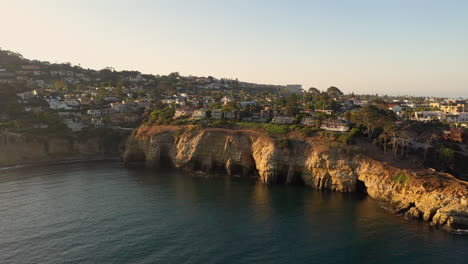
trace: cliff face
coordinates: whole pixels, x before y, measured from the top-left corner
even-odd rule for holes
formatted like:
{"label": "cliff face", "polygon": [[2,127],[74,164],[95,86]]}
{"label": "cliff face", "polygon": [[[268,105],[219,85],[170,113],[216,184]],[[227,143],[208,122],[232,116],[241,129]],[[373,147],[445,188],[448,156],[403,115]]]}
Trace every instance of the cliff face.
{"label": "cliff face", "polygon": [[365,156],[347,154],[322,146],[318,146],[306,141],[297,141],[281,142],[261,132],[218,129],[188,130],[176,130],[176,128],[167,127],[155,133],[135,133],[127,142],[124,158],[126,162],[144,161],[147,165],[152,167],[171,166],[192,171],[200,171],[210,174],[220,174],[245,177],[254,177],[265,183],[301,183],[320,189],[349,192],[365,189],[370,197],[380,201],[384,206],[395,213],[402,214],[411,219],[423,220],[450,230],[462,233],[468,231],[468,184],[447,174],[400,170]]}
{"label": "cliff face", "polygon": [[37,137],[27,136],[15,133],[4,132],[0,132],[0,167],[26,163],[31,163],[53,161],[68,159],[75,159],[88,158],[100,156],[106,156],[113,155],[117,157],[119,152],[118,145],[115,150],[105,151],[101,144],[96,139],[92,139],[82,142],[72,140],[51,138]]}

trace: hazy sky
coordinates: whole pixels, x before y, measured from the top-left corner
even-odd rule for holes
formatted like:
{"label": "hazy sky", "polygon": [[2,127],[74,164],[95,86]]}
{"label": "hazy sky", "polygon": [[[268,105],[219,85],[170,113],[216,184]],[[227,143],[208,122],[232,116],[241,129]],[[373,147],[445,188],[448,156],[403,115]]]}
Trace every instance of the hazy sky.
{"label": "hazy sky", "polygon": [[468,97],[468,0],[335,0],[312,1],[240,0],[81,0],[77,1],[55,0],[0,0],[0,47],[22,53],[25,57],[56,62],[69,62],[87,67],[99,69],[109,66],[119,69],[138,70],[145,73],[164,74],[177,71],[184,75],[192,75],[237,78],[244,81],[274,84],[303,84],[305,88],[313,86],[322,90],[334,84],[345,92],[392,94],[431,95],[454,97],[459,96]]}

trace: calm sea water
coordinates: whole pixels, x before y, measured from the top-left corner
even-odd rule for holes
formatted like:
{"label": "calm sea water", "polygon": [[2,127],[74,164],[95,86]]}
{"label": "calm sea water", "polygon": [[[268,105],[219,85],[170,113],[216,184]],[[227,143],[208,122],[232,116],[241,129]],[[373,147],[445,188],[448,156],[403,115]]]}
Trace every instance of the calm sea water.
{"label": "calm sea water", "polygon": [[315,191],[307,187],[293,186],[265,186],[248,180],[194,178],[177,171],[158,171],[124,168],[116,162],[100,162],[76,163],[0,170],[0,263],[468,263],[468,237],[452,235],[420,223],[406,221],[381,209],[375,201],[358,195]]}

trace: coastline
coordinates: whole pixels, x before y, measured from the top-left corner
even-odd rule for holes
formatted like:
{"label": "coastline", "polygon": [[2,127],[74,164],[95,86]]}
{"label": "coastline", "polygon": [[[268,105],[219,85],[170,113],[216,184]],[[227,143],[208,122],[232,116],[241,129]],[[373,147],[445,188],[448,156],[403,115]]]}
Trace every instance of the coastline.
{"label": "coastline", "polygon": [[398,167],[384,161],[380,161],[365,153],[354,151],[353,147],[333,142],[321,142],[297,139],[285,141],[273,136],[257,131],[237,130],[210,128],[179,130],[175,127],[156,127],[135,131],[128,140],[123,157],[123,163],[141,162],[150,167],[157,168],[172,167],[191,172],[202,172],[207,175],[214,176],[219,173],[229,176],[249,178],[253,177],[265,184],[299,184],[322,190],[342,192],[365,192],[368,196],[381,203],[394,214],[413,220],[423,221],[455,234],[468,234],[468,182],[458,179],[450,174],[427,169],[417,169]]}
{"label": "coastline", "polygon": [[91,155],[89,156],[76,156],[64,157],[55,159],[51,159],[39,160],[30,162],[11,164],[5,164],[7,165],[1,164],[0,167],[0,171],[10,170],[41,165],[58,164],[68,163],[83,162],[98,161],[102,161],[111,160],[120,161],[120,155]]}

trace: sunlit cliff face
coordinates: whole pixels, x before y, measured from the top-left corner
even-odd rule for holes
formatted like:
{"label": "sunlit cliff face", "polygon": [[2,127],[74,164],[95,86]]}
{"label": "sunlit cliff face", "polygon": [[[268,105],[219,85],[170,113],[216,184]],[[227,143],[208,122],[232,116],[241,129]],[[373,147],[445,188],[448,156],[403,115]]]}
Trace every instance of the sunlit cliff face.
{"label": "sunlit cliff face", "polygon": [[[343,192],[366,192],[371,197],[380,201],[389,209],[399,214],[405,214],[408,218],[419,219],[450,229],[468,229],[468,209],[467,202],[468,192],[467,183],[456,179],[450,175],[440,173],[433,177],[426,177],[418,171],[401,170],[378,161],[364,155],[350,155],[336,152],[331,148],[319,148],[306,141],[299,141],[286,147],[281,145],[272,138],[262,133],[237,131],[221,129],[200,129],[180,134],[170,130],[144,135],[136,135],[129,139],[124,156],[125,162],[142,161],[152,167],[160,168],[172,163],[175,167],[191,171],[199,171],[206,175],[254,178],[264,184],[285,184],[301,183],[315,188]],[[261,205],[263,200],[268,198],[268,190],[258,185],[253,196]],[[260,220],[269,215],[268,206],[255,208]],[[403,174],[410,180],[404,184],[394,179],[397,174]]]}

